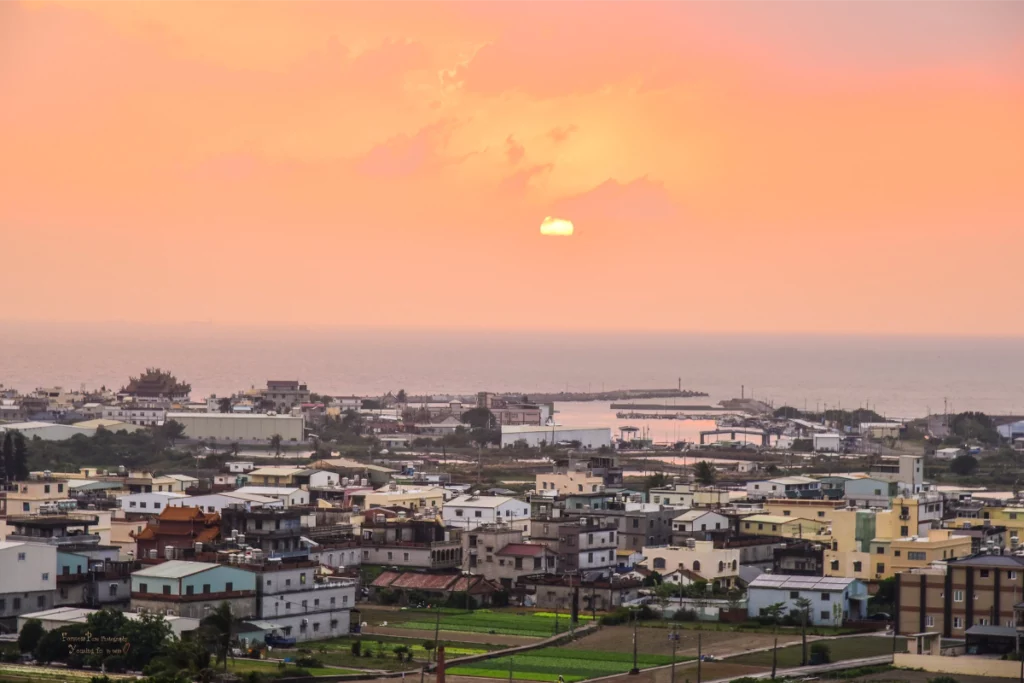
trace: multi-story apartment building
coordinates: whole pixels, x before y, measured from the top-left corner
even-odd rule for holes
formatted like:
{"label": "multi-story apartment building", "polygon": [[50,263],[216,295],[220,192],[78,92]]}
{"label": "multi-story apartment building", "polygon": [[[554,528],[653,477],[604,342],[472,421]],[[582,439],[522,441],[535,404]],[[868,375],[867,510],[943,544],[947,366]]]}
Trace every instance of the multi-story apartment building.
{"label": "multi-story apartment building", "polygon": [[116,497],[119,507],[126,514],[142,516],[157,516],[165,509],[172,506],[173,501],[186,498],[186,494],[173,492],[151,492],[147,493],[134,493]]}
{"label": "multi-story apartment building", "polygon": [[580,572],[596,575],[609,575],[617,565],[616,552],[618,548],[618,531],[616,523],[599,517],[587,517],[576,520],[554,519],[532,519],[530,535],[531,541],[545,545],[556,553],[558,571],[573,573]]}
{"label": "multi-story apartment building", "polygon": [[728,490],[711,487],[702,487],[686,483],[677,483],[664,487],[651,489],[648,494],[648,499],[651,503],[680,508],[719,508],[730,503]]}
{"label": "multi-story apartment building", "polygon": [[[599,520],[603,523],[613,525],[617,532],[617,549],[639,552],[644,546],[668,544],[672,537],[673,519],[678,515],[678,510],[657,504],[652,504],[625,502],[618,502],[599,512],[584,513],[581,517]],[[570,517],[577,511],[567,511],[566,515]]]}
{"label": "multi-story apartment building", "polygon": [[446,525],[467,530],[486,524],[501,523],[528,532],[530,523],[530,504],[512,497],[496,496],[463,495],[444,504],[442,514]]}
{"label": "multi-story apartment building", "polygon": [[449,569],[461,567],[463,560],[462,530],[448,528],[434,520],[395,519],[391,520],[385,519],[383,515],[373,514],[373,519],[366,519],[362,526],[362,564],[395,566],[405,568],[436,569]]}
{"label": "multi-story apartment building", "polygon": [[764,514],[786,517],[797,517],[817,521],[830,522],[835,512],[847,508],[846,503],[840,500],[824,499],[787,499],[768,498],[763,501]]}
{"label": "multi-story apartment building", "polygon": [[739,523],[741,534],[758,535],[798,539],[818,539],[827,533],[828,525],[824,520],[819,520],[777,515],[760,514],[746,517]]}
{"label": "multi-story apartment building", "polygon": [[817,479],[804,476],[791,476],[757,481],[751,481],[746,484],[747,499],[758,499],[788,497],[797,498],[821,498],[821,482]]}
{"label": "multi-story apartment building", "polygon": [[373,491],[353,496],[353,500],[367,510],[376,507],[402,507],[414,512],[430,510],[435,512],[440,510],[444,504],[444,489],[430,486],[402,485],[393,483]]}
{"label": "multi-story apartment building", "polygon": [[285,412],[310,401],[310,392],[306,384],[296,380],[268,380],[264,396],[265,400],[273,403],[277,412]]}
{"label": "multi-story apartment building", "polygon": [[228,602],[235,616],[245,619],[256,617],[257,610],[256,574],[233,565],[177,560],[170,560],[148,566],[131,574],[131,610],[138,612],[147,612],[201,619],[223,602]]}
{"label": "multi-story apartment building", "polygon": [[258,548],[267,558],[279,558],[302,557],[308,553],[301,540],[303,535],[301,511],[292,509],[266,508],[247,508],[241,505],[225,507],[221,511],[221,538],[226,541]]}
{"label": "multi-story apartment building", "polygon": [[300,641],[328,638],[346,634],[350,631],[350,612],[355,603],[356,582],[348,579],[325,580],[315,575],[319,563],[308,558],[297,557],[281,561],[265,560],[261,554],[248,563],[237,565],[242,569],[253,572],[257,579],[257,616],[278,626],[286,637],[293,637]]}
{"label": "multi-story apartment building", "polygon": [[547,546],[539,543],[524,543],[522,530],[503,525],[482,525],[463,534],[463,571],[482,575],[487,579],[498,582],[507,589],[514,588],[521,576],[556,573],[557,554]]}
{"label": "multi-story apartment building", "polygon": [[153,403],[128,403],[124,404],[105,405],[102,408],[102,419],[112,420],[137,426],[156,426],[162,424],[166,419],[169,403],[165,406]]}
{"label": "multi-story apartment building", "polygon": [[49,477],[36,479],[12,483],[6,493],[6,508],[7,514],[37,514],[40,510],[40,506],[51,507],[44,504],[70,499],[70,490],[67,480]]}
{"label": "multi-story apartment building", "polygon": [[6,540],[0,542],[0,572],[4,578],[0,585],[0,623],[9,631],[14,630],[18,615],[51,608],[54,604],[56,591],[57,546],[53,544]]}
{"label": "multi-story apartment building", "polygon": [[890,458],[884,459],[879,463],[872,467],[869,476],[878,480],[897,483],[901,495],[910,496],[923,492],[924,487],[924,471],[923,467],[924,457],[917,455],[901,455],[896,458]]}
{"label": "multi-story apartment building", "polygon": [[1024,558],[1010,555],[982,554],[897,574],[897,608],[899,633],[906,634],[936,632],[947,638],[964,638],[968,630],[975,626],[1002,627],[1014,638],[1017,623],[1014,608],[1024,594]]}

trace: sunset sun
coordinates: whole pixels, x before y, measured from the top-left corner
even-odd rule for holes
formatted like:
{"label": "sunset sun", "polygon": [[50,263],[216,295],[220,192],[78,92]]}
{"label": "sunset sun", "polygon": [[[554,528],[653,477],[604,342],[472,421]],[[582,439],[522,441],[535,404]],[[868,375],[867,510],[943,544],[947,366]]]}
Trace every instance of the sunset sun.
{"label": "sunset sun", "polygon": [[574,227],[571,221],[564,219],[548,216],[542,222],[540,228],[541,234],[545,236],[572,236],[574,231]]}

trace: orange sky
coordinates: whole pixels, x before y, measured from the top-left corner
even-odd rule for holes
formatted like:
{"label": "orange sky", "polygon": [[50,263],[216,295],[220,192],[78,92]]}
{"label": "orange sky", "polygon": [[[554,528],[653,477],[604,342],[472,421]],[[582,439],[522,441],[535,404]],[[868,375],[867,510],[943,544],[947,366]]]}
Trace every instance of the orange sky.
{"label": "orange sky", "polygon": [[[374,2],[73,2],[0,4],[0,259],[5,287],[0,320],[101,320],[432,327],[981,334],[1024,333],[1024,2],[656,2]],[[568,218],[576,225],[572,238],[542,238],[538,226],[547,214]]]}

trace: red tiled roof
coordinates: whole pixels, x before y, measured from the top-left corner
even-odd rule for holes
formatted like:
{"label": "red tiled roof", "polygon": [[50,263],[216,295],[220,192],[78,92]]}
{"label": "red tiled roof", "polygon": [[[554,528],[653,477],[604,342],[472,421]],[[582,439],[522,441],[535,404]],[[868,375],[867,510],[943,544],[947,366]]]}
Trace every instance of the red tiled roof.
{"label": "red tiled roof", "polygon": [[534,557],[542,555],[547,548],[546,546],[537,544],[513,543],[507,545],[497,552],[498,555],[521,556]]}
{"label": "red tiled roof", "polygon": [[486,594],[495,592],[501,589],[496,584],[480,576],[460,576],[456,582],[447,589],[452,592],[467,592],[473,594]]}
{"label": "red tiled roof", "polygon": [[198,507],[182,506],[180,507],[165,507],[158,517],[161,521],[165,520],[170,521],[207,521],[204,514]]}
{"label": "red tiled roof", "polygon": [[376,587],[388,587],[393,581],[402,575],[398,572],[385,571],[381,574],[372,582],[371,586]]}
{"label": "red tiled roof", "polygon": [[418,589],[425,590],[446,590],[460,576],[451,574],[429,574],[413,572],[405,572],[391,584],[391,587],[396,588]]}

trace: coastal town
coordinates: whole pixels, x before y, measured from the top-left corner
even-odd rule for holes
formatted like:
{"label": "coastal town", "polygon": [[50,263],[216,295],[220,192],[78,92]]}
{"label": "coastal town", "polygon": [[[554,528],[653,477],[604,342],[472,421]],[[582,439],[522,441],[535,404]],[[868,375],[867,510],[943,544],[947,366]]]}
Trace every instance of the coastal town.
{"label": "coastal town", "polygon": [[[191,643],[235,674],[309,675],[371,678],[430,671],[437,676],[571,681],[632,672],[660,682],[667,673],[708,681],[791,669],[800,675],[865,665],[1016,677],[1017,624],[1024,623],[1024,509],[1015,473],[1024,454],[1024,419],[969,413],[890,421],[868,409],[804,411],[741,397],[710,408],[678,405],[702,394],[689,390],[626,390],[593,400],[619,401],[668,419],[700,419],[695,440],[657,444],[636,427],[562,424],[557,394],[540,401],[521,394],[337,396],[316,393],[302,380],[276,380],[226,396],[193,397],[188,382],[152,367],[117,388],[1,390],[0,439],[3,473],[0,618],[12,661],[120,674],[167,662],[166,644],[155,642],[144,663],[110,651],[84,657],[54,640],[98,629],[105,618],[139,630],[159,620],[166,642]],[[580,657],[556,662],[544,653],[557,647]],[[604,667],[589,666],[596,652]]]}

